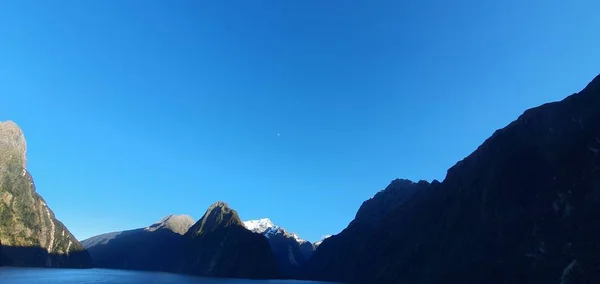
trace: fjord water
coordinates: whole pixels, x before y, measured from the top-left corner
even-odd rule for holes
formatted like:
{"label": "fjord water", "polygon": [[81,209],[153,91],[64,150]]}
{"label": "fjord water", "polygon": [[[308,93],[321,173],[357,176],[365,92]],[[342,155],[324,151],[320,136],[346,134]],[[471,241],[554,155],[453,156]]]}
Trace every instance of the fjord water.
{"label": "fjord water", "polygon": [[46,284],[79,284],[83,283],[92,284],[136,284],[140,283],[173,284],[243,284],[247,283],[258,284],[310,284],[327,283],[325,282],[302,281],[292,280],[256,280],[234,279],[207,278],[157,272],[132,271],[104,269],[58,269],[36,268],[12,268],[4,267],[0,269],[0,283],[23,284],[45,283]]}

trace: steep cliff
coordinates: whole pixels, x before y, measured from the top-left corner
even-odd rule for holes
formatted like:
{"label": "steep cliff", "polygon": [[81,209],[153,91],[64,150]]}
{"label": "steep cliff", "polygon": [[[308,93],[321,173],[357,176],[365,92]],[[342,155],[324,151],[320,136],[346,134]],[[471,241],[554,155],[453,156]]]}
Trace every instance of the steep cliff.
{"label": "steep cliff", "polygon": [[0,122],[0,241],[2,248],[0,257],[2,265],[21,266],[64,267],[90,267],[90,257],[83,247],[61,222],[56,219],[53,212],[47,205],[43,198],[37,194],[33,180],[26,168],[26,144],[24,136],[20,128],[14,122]]}

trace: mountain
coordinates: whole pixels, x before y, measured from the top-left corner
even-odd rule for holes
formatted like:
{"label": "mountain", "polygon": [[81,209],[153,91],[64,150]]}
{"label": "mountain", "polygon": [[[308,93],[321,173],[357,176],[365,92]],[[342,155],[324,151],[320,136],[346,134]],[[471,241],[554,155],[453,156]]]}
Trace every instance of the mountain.
{"label": "mountain", "polygon": [[[305,278],[360,283],[600,283],[600,222],[596,221],[600,213],[600,75],[581,91],[558,102],[549,103],[526,111],[518,119],[496,132],[470,155],[449,169],[443,182],[417,183],[407,198],[391,203],[377,196],[363,204],[354,221],[341,233],[324,241],[303,269]],[[387,195],[396,196],[392,189],[386,189],[379,196]]]}
{"label": "mountain", "polygon": [[170,215],[163,218],[157,222],[146,228],[145,227],[145,231],[153,232],[165,229],[171,231],[180,235],[184,235],[194,223],[194,219],[188,215]]}
{"label": "mountain", "polygon": [[[361,205],[353,221],[339,234],[327,237],[319,244],[313,256],[302,269],[302,274],[310,279],[317,279],[327,281],[337,281],[351,283],[355,282],[368,283],[368,279],[357,281],[356,274],[363,269],[359,265],[360,261],[373,262],[378,260],[368,260],[370,245],[378,246],[377,240],[386,241],[389,237],[385,235],[391,232],[384,225],[384,220],[394,209],[401,206],[412,198],[417,192],[432,186],[424,180],[418,183],[402,179],[395,179],[385,189],[379,192]],[[347,271],[351,269],[356,271]]]}
{"label": "mountain", "polygon": [[236,211],[232,209],[224,202],[217,202],[210,206],[202,218],[193,225],[183,237],[181,249],[176,257],[177,263],[173,269],[174,272],[214,277],[261,279],[267,279],[278,278],[277,265],[275,257],[270,249],[268,240],[262,235],[249,231],[240,219]]}
{"label": "mountain", "polygon": [[114,232],[92,237],[81,242],[89,252],[92,258],[93,267],[104,268],[158,271],[164,271],[171,267],[174,260],[174,252],[179,248],[182,237],[193,224],[194,220],[189,215],[170,215],[147,227],[120,232]]}
{"label": "mountain", "polygon": [[325,237],[324,235],[322,239],[318,241],[313,244],[315,250],[321,245],[324,240],[332,236],[333,235],[326,235]]}
{"label": "mountain", "polygon": [[309,242],[300,238],[294,233],[290,233],[283,228],[273,224],[271,220],[267,218],[262,218],[264,219],[245,221],[244,223],[245,227],[251,231],[264,235],[269,241],[270,246],[277,259],[278,268],[281,276],[287,278],[293,278],[297,276],[299,269],[310,257],[314,251],[315,247]]}
{"label": "mountain", "polygon": [[22,130],[14,123],[9,121],[0,123],[0,261],[0,265],[19,266],[54,267],[62,267],[81,268],[90,267],[91,263],[89,254],[78,241],[60,221],[56,219],[54,214],[45,201],[36,191],[32,178],[26,167],[26,156],[27,146]]}

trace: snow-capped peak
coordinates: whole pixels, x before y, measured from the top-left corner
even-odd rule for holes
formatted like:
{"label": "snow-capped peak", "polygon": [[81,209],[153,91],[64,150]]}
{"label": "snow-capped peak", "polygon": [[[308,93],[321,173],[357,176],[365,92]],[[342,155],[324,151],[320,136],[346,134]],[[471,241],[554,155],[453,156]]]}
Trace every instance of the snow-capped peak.
{"label": "snow-capped peak", "polygon": [[262,218],[262,219],[246,221],[245,220],[244,224],[248,230],[258,233],[262,234],[266,232],[268,229],[272,228],[276,228],[277,226],[273,224],[271,220],[268,218]]}
{"label": "snow-capped peak", "polygon": [[284,229],[276,225],[268,218],[262,218],[262,219],[246,221],[244,223],[245,227],[249,230],[263,235],[268,238],[274,235],[279,234],[286,236],[290,236],[294,238],[297,242],[301,244],[307,242],[299,237],[296,233],[289,233]]}

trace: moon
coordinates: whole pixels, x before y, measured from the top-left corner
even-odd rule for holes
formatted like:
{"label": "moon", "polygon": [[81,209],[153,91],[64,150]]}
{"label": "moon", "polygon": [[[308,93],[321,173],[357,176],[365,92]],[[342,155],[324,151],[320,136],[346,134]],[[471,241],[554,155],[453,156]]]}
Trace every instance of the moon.
{"label": "moon", "polygon": [[280,137],[281,136],[280,133],[277,133],[277,136]]}

